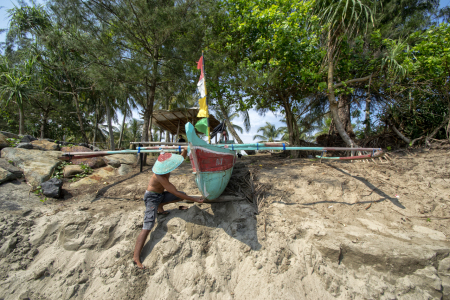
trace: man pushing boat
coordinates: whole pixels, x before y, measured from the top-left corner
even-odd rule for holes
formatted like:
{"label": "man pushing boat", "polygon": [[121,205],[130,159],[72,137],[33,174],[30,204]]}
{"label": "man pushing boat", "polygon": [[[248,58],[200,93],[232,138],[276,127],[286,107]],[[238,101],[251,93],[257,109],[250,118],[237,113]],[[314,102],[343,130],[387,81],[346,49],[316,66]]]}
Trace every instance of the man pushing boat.
{"label": "man pushing boat", "polygon": [[[187,154],[187,149],[183,148],[181,155],[162,152],[159,156],[152,169],[153,173],[154,173],[150,179],[147,189],[144,195],[144,200],[146,207],[144,218],[143,228],[137,239],[134,252],[133,261],[140,268],[144,268],[140,260],[140,254],[148,235],[153,227],[156,219],[156,214],[163,215],[170,213],[164,210],[164,205],[181,201],[186,200],[202,203],[204,199],[201,197],[191,197],[182,192],[177,190],[175,186],[169,181],[170,173],[178,167],[184,160]],[[184,207],[180,207],[180,209],[187,209]]]}

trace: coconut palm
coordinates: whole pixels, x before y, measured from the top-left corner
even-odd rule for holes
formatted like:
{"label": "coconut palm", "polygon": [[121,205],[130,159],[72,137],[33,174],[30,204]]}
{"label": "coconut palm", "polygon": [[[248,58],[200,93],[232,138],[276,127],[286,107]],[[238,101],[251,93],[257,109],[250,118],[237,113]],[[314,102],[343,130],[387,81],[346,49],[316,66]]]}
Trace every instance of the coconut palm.
{"label": "coconut palm", "polygon": [[283,132],[283,127],[277,129],[275,125],[268,122],[267,121],[265,126],[259,128],[257,132],[261,132],[263,134],[259,135],[255,135],[252,140],[258,139],[262,140],[259,142],[273,142],[278,141],[277,139]]}
{"label": "coconut palm", "polygon": [[228,119],[233,128],[238,131],[242,134],[244,130],[242,127],[233,123],[233,119],[234,119],[240,116],[240,115],[244,117],[244,123],[245,131],[248,132],[251,128],[249,119],[248,112],[232,112],[231,108],[229,107],[224,107],[224,109],[215,111],[216,117],[217,119],[222,120]]}

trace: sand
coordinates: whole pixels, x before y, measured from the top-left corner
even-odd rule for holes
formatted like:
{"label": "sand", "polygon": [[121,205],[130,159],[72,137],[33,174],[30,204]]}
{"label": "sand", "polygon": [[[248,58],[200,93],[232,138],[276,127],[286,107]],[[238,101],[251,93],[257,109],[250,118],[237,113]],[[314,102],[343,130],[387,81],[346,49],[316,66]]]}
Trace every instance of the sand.
{"label": "sand", "polygon": [[[264,188],[259,210],[249,201],[206,204],[188,204],[188,211],[180,211],[174,203],[168,207],[169,215],[160,217],[142,252],[142,261],[149,269],[139,270],[131,263],[135,240],[141,229],[144,209],[142,198],[151,172],[147,166],[141,174],[136,168],[131,175],[111,178],[107,181],[87,186],[65,183],[65,199],[41,203],[24,182],[13,182],[0,185],[0,298],[5,299],[398,299],[448,299],[450,295],[450,184],[449,153],[445,150],[419,150],[391,153],[394,160],[374,163],[322,162],[305,159],[279,158],[269,154],[243,158],[241,162],[255,174],[255,184]],[[185,164],[174,172],[171,179],[178,188],[190,194],[198,194],[189,165]]]}

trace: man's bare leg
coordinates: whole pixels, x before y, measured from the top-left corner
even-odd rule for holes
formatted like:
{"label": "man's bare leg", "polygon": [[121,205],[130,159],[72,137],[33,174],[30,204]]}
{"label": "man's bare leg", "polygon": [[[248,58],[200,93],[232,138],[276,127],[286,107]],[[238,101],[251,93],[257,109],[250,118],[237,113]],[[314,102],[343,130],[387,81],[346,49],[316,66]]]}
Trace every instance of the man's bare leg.
{"label": "man's bare leg", "polygon": [[140,261],[140,254],[141,252],[145,242],[150,232],[150,230],[148,230],[142,229],[141,233],[138,235],[135,247],[134,253],[133,260],[136,264],[138,268],[143,269],[145,268]]}

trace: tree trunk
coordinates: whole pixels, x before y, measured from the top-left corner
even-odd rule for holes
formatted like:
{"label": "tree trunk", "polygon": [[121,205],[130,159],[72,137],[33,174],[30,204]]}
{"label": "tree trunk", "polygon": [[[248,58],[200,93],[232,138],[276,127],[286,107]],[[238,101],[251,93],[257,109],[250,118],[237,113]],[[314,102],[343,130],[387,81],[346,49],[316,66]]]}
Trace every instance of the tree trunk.
{"label": "tree trunk", "polygon": [[119,150],[121,147],[121,143],[123,138],[124,126],[126,119],[126,115],[127,113],[126,106],[124,112],[123,120],[121,128],[119,140],[118,145]]}
{"label": "tree trunk", "polygon": [[[149,142],[149,131],[150,119],[153,113],[154,100],[155,96],[157,82],[158,66],[158,52],[156,49],[155,53],[153,65],[153,76],[150,83],[150,87],[148,84],[148,79],[146,76],[145,80],[147,99],[146,106],[144,109],[144,125],[143,125],[141,141],[144,142]],[[145,154],[143,163],[145,166],[147,157]]]}
{"label": "tree trunk", "polygon": [[69,82],[71,88],[72,96],[76,106],[76,111],[80,127],[80,129],[84,143],[88,144],[88,140],[85,132],[83,123],[82,118],[81,112],[79,106],[79,97],[72,82],[67,74],[66,70],[64,68],[64,71]]}
{"label": "tree trunk", "polygon": [[153,141],[152,126],[152,114],[150,117],[149,132],[149,137],[150,141],[154,142]]}
{"label": "tree trunk", "polygon": [[228,118],[224,107],[223,104],[219,104],[220,108],[225,119],[225,122],[228,130],[232,135],[236,141],[240,144],[243,144],[243,142],[238,135],[234,129],[231,123]]}
{"label": "tree trunk", "polygon": [[369,135],[371,130],[370,114],[371,106],[371,100],[369,96],[366,100],[365,115],[365,122],[364,120],[365,126],[365,135],[366,139]]}
{"label": "tree trunk", "polygon": [[45,138],[45,129],[48,117],[48,111],[44,111],[43,114],[41,123],[40,134],[40,138],[43,139]]}
{"label": "tree trunk", "polygon": [[[286,120],[289,136],[289,143],[292,145],[299,145],[299,132],[297,123],[291,109],[289,101],[283,99],[283,104],[285,112]],[[294,158],[298,158],[300,155],[300,151],[291,151],[291,156]]]}
{"label": "tree trunk", "polygon": [[96,147],[96,139],[98,128],[98,109],[96,104],[95,113],[95,125],[93,137],[93,147]]}
{"label": "tree trunk", "polygon": [[327,78],[328,96],[330,107],[331,114],[337,130],[339,134],[346,144],[350,147],[356,145],[349,136],[346,131],[344,126],[341,121],[339,117],[339,109],[338,104],[335,97],[334,86],[334,73],[333,54],[331,42],[331,31],[329,31],[328,36],[328,51],[327,55],[328,63],[328,76]]}
{"label": "tree trunk", "polygon": [[370,114],[371,106],[371,97],[370,90],[372,79],[373,78],[370,78],[369,83],[365,105],[365,122],[364,120],[365,126],[365,138],[368,138],[369,135],[371,130]]}
{"label": "tree trunk", "polygon": [[412,141],[401,133],[400,132],[395,126],[392,122],[390,122],[391,128],[397,135],[399,137],[405,142],[408,144],[412,143],[410,142]]}
{"label": "tree trunk", "polygon": [[[351,102],[351,95],[342,94],[341,96],[340,94],[340,100],[338,103],[338,110],[339,118],[342,123],[343,126],[348,134],[354,134],[353,129],[351,125],[350,106]],[[331,130],[331,134],[334,134],[338,133],[335,123],[333,121]]]}
{"label": "tree trunk", "polygon": [[24,135],[25,133],[24,116],[23,106],[20,106],[19,104],[19,135]]}
{"label": "tree trunk", "polygon": [[111,151],[114,151],[115,149],[114,139],[112,125],[112,118],[110,108],[109,98],[107,97],[106,96],[105,106],[106,104],[107,120],[109,133],[110,141],[110,147]]}

